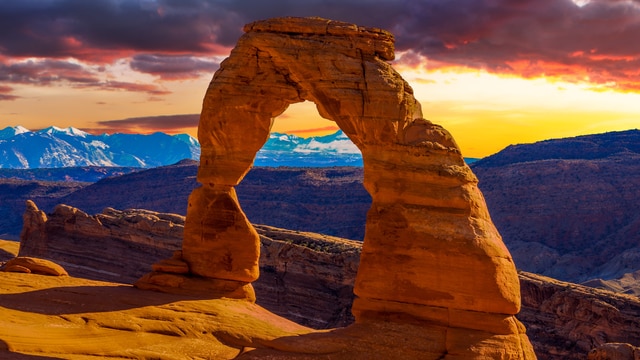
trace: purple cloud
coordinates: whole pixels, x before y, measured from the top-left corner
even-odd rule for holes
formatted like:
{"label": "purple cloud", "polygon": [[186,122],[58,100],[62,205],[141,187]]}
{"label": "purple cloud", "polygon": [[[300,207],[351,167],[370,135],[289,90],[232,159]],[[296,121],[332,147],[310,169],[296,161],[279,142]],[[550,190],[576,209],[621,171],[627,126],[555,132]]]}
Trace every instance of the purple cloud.
{"label": "purple cloud", "polygon": [[212,60],[208,60],[192,56],[180,55],[144,54],[134,55],[130,64],[131,68],[139,72],[147,73],[158,76],[162,79],[167,80],[178,80],[188,78],[195,78],[203,74],[212,74],[219,66],[219,62]]}
{"label": "purple cloud", "polygon": [[92,132],[105,132],[109,133],[120,132],[126,133],[137,132],[150,132],[161,131],[169,133],[180,131],[184,131],[185,128],[194,128],[198,126],[200,114],[180,114],[178,115],[152,116],[131,118],[116,120],[105,120],[96,122],[100,126],[95,129],[88,129]]}
{"label": "purple cloud", "polygon": [[463,0],[453,1],[431,0],[343,0],[275,1],[253,0],[234,1],[220,0],[67,0],[27,1],[9,0],[0,2],[0,59],[36,57],[62,60],[70,57],[86,63],[110,64],[117,59],[129,59],[133,69],[169,80],[194,77],[201,72],[212,71],[217,65],[213,57],[226,55],[242,34],[241,27],[250,21],[281,16],[318,16],[386,29],[395,33],[398,51],[411,51],[411,65],[420,65],[420,57],[430,59],[429,63],[441,66],[462,66],[529,77],[542,76],[555,76],[571,81],[582,81],[587,75],[593,83],[606,84],[621,90],[640,91],[640,42],[636,39],[640,31],[640,2],[636,0],[593,0],[580,7],[570,0]]}

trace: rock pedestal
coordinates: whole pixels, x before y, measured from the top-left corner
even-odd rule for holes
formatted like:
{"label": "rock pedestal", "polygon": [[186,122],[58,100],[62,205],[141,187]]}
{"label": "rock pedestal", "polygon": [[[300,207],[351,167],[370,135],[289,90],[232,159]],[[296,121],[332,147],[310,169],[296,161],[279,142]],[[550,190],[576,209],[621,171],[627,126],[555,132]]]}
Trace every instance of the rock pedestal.
{"label": "rock pedestal", "polygon": [[181,258],[188,266],[189,274],[174,274],[170,278],[191,276],[247,286],[258,277],[259,242],[256,232],[243,214],[233,189],[242,179],[251,166],[256,153],[266,143],[273,120],[291,104],[307,100],[315,103],[320,115],[335,122],[360,149],[364,157],[365,186],[374,200],[368,215],[361,261],[354,291],[357,297],[352,309],[359,324],[393,321],[418,321],[439,334],[434,358],[460,359],[467,358],[535,359],[522,325],[514,317],[520,306],[519,284],[514,264],[490,218],[475,177],[465,163],[451,135],[441,127],[425,120],[411,88],[387,62],[394,59],[394,37],[386,31],[318,18],[279,18],[248,24],[237,45],[215,74],[204,98],[198,134],[202,150],[198,180],[203,185],[190,196]]}

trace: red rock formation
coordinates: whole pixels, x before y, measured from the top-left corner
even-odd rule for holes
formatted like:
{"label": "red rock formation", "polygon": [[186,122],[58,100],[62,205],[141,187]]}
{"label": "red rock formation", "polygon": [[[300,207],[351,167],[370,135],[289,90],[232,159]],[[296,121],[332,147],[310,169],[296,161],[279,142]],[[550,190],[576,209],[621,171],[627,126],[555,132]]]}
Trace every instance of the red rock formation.
{"label": "red rock formation", "polygon": [[444,356],[464,358],[483,357],[510,359],[536,358],[522,326],[514,316],[520,309],[519,284],[514,264],[490,218],[476,178],[466,165],[454,140],[446,130],[425,120],[408,84],[386,61],[394,59],[393,36],[386,31],[316,18],[284,18],[257,22],[245,26],[245,34],[214,76],[205,96],[198,134],[202,149],[198,180],[202,185],[190,195],[181,258],[188,264],[189,274],[153,273],[139,281],[137,286],[174,291],[177,278],[189,279],[194,276],[213,280],[226,289],[232,287],[245,289],[259,277],[259,236],[240,208],[234,189],[250,168],[256,153],[267,140],[274,117],[282,113],[290,104],[308,100],[314,102],[322,116],[335,122],[361,150],[364,158],[364,184],[374,200],[368,215],[363,252],[354,291],[357,297],[352,308],[358,324],[412,318],[426,322],[437,335],[433,340],[438,344],[426,358]]}

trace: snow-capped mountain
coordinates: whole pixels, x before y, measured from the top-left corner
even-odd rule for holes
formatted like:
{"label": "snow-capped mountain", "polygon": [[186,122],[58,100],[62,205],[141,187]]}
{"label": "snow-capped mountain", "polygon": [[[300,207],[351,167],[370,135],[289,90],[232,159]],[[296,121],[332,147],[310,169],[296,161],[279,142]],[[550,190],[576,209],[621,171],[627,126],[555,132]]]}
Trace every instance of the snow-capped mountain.
{"label": "snow-capped mountain", "polygon": [[152,167],[172,164],[186,158],[198,159],[200,154],[200,147],[196,140],[186,134],[176,135],[169,135],[162,133],[156,133],[148,135],[133,134],[93,135],[73,127],[61,128],[53,126],[37,131],[32,131],[20,126],[0,129],[0,168],[48,168],[94,166]]}
{"label": "snow-capped mountain", "polygon": [[0,130],[0,140],[4,140],[10,138],[19,134],[29,132],[29,130],[21,126],[16,126],[14,127],[8,127],[2,130]]}
{"label": "snow-capped mountain", "polygon": [[336,133],[324,136],[304,138],[299,137],[295,135],[278,133],[271,133],[269,139],[255,157],[254,165],[276,167],[276,166],[309,167],[352,166],[363,166],[362,157],[359,150],[340,129]]}
{"label": "snow-capped mountain", "polygon": [[[199,160],[200,154],[200,145],[196,139],[187,134],[170,135],[159,132],[147,135],[137,134],[111,134],[93,135],[72,127],[66,128],[50,127],[37,131],[32,131],[20,126],[0,129],[0,168],[47,168],[97,166],[132,167],[148,168],[173,164],[185,159]],[[254,165],[259,166],[276,167],[280,166],[301,167],[361,166],[363,162],[360,151],[341,130],[329,135],[305,138],[290,134],[272,133],[263,147],[256,155]],[[466,159],[468,163],[475,159]]]}

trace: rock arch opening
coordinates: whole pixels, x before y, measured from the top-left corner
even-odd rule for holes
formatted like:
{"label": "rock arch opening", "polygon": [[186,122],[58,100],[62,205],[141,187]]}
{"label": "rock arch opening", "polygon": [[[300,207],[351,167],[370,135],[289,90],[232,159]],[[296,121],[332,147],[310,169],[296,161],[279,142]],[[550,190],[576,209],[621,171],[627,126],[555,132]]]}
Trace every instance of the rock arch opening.
{"label": "rock arch opening", "polygon": [[[363,176],[362,156],[358,148],[336,127],[334,122],[321,118],[312,102],[294,103],[282,114],[275,118],[269,138],[257,154],[252,168],[236,188],[239,203],[251,223],[267,225],[292,230],[305,231],[355,240],[363,240],[367,211],[371,204],[371,198],[362,185]],[[303,137],[310,132],[289,131],[296,129],[309,129],[315,133],[321,131],[320,135]]]}

